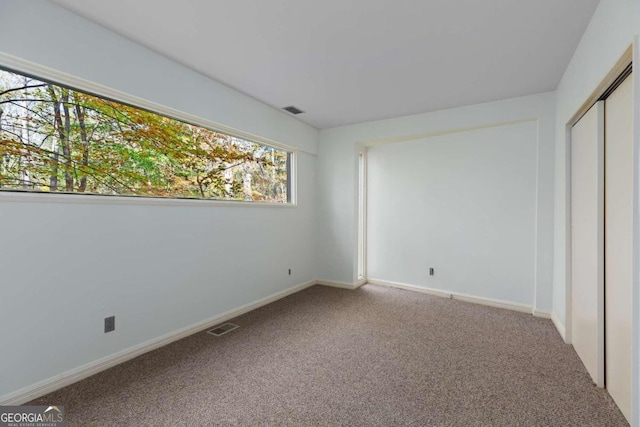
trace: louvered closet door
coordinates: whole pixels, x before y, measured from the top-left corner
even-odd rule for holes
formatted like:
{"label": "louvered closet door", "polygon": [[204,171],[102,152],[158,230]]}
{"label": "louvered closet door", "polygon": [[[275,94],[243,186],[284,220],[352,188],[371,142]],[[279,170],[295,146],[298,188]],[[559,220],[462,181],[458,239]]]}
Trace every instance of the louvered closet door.
{"label": "louvered closet door", "polygon": [[603,323],[604,301],[604,224],[603,220],[604,198],[604,133],[603,129],[604,115],[604,104],[600,100],[572,127],[571,142],[571,226],[572,344],[592,378],[600,387],[604,386],[604,327]]}
{"label": "louvered closet door", "polygon": [[610,394],[629,421],[631,417],[632,369],[632,218],[633,183],[632,118],[632,78],[628,77],[605,101],[605,334],[606,346],[605,351],[606,371],[605,384]]}

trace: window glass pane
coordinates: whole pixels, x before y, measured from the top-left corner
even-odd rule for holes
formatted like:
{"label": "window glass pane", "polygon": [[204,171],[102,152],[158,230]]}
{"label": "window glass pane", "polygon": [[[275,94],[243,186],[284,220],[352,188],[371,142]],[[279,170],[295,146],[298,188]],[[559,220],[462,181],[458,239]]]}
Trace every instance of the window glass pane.
{"label": "window glass pane", "polygon": [[8,71],[0,70],[0,190],[78,193],[156,197],[213,199],[284,203],[291,201],[289,172],[292,153],[208,129],[127,105]]}

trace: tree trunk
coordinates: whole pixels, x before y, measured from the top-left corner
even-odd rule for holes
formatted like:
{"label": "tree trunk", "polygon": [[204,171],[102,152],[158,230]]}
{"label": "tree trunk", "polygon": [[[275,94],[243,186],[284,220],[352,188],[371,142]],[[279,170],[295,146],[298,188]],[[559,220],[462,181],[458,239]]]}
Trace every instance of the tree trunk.
{"label": "tree trunk", "polygon": [[58,165],[59,161],[58,146],[54,143],[52,150],[54,153],[52,156],[52,166],[50,178],[49,191],[57,191],[58,181]]}
{"label": "tree trunk", "polygon": [[89,145],[88,136],[86,128],[85,117],[85,109],[76,103],[75,108],[76,116],[79,124],[82,148],[82,164],[83,168],[81,172],[80,183],[78,189],[79,192],[85,192],[87,184],[87,178],[86,173],[88,165],[89,159]]}
{"label": "tree trunk", "polygon": [[65,161],[65,176],[66,192],[73,192],[74,188],[74,181],[72,171],[72,165],[70,141],[70,127],[69,94],[68,89],[62,89],[62,105],[65,117],[64,122],[64,135],[66,136],[62,141],[62,150]]}
{"label": "tree trunk", "polygon": [[[61,142],[66,139],[63,128],[60,108],[60,104],[54,89],[52,86],[48,86],[48,91],[51,97],[54,109],[54,128],[58,130],[58,138]],[[55,153],[52,156],[52,169],[50,177],[50,191],[57,191],[58,181],[59,151],[58,144],[54,144],[51,150]]]}
{"label": "tree trunk", "polygon": [[[30,163],[30,158],[28,150],[24,149],[21,153],[19,160],[20,168],[20,174],[22,186],[25,190],[31,188],[31,175],[29,167]],[[25,116],[22,117],[22,145],[27,147],[31,145],[30,122],[30,109],[29,111],[30,101],[24,101]],[[25,85],[28,85],[27,79],[25,76]]]}
{"label": "tree trunk", "polygon": [[[3,187],[3,180],[2,180],[4,165],[5,158],[3,157],[1,158],[0,159],[0,188]],[[2,108],[0,108],[0,137],[2,134],[2,118],[3,112]]]}

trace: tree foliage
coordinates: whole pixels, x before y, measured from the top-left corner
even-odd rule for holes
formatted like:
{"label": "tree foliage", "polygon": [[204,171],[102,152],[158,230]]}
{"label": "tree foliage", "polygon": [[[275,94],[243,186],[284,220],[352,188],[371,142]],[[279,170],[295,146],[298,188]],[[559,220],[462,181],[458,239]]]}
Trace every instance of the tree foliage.
{"label": "tree foliage", "polygon": [[5,71],[0,70],[0,189],[146,196],[157,197],[194,198],[287,202],[287,152],[186,123],[116,102]]}

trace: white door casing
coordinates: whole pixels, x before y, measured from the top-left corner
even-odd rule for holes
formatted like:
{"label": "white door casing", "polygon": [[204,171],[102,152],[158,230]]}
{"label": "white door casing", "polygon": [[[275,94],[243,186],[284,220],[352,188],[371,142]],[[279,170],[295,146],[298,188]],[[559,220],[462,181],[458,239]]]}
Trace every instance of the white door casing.
{"label": "white door casing", "polygon": [[628,77],[605,101],[605,336],[606,388],[627,419],[631,420],[632,370],[632,338],[633,234],[633,151],[632,128],[632,78]]}
{"label": "white door casing", "polygon": [[573,127],[571,133],[571,231],[572,319],[572,344],[595,383],[600,387],[604,387],[604,101],[598,101]]}

